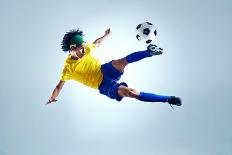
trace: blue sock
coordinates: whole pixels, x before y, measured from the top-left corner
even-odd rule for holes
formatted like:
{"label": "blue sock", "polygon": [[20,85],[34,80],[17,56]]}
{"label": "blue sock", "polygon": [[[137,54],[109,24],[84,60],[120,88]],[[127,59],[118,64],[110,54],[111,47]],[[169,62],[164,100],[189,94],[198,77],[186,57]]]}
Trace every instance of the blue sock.
{"label": "blue sock", "polygon": [[170,97],[171,96],[167,96],[152,94],[150,93],[140,92],[140,94],[138,98],[138,100],[148,102],[167,102],[167,101]]}
{"label": "blue sock", "polygon": [[128,63],[132,63],[148,57],[151,57],[152,56],[149,51],[145,50],[146,51],[140,51],[132,53],[126,56],[126,59]]}

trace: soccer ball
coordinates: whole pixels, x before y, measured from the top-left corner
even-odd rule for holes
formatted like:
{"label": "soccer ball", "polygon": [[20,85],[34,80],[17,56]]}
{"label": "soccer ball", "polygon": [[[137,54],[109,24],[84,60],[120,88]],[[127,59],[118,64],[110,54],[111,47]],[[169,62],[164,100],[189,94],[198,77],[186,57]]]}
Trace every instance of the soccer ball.
{"label": "soccer ball", "polygon": [[152,42],[155,38],[157,34],[157,31],[152,23],[148,22],[144,22],[140,24],[136,27],[137,33],[136,37],[138,41],[142,41],[148,44]]}

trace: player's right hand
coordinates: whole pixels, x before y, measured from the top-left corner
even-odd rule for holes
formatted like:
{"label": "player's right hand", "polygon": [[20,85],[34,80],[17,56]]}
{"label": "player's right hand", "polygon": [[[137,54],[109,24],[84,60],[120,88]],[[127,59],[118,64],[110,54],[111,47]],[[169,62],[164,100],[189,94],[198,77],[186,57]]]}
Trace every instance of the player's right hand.
{"label": "player's right hand", "polygon": [[59,100],[53,99],[50,98],[46,103],[46,105],[52,103],[53,102],[57,102]]}
{"label": "player's right hand", "polygon": [[107,35],[111,34],[111,31],[109,27],[105,32],[105,35]]}

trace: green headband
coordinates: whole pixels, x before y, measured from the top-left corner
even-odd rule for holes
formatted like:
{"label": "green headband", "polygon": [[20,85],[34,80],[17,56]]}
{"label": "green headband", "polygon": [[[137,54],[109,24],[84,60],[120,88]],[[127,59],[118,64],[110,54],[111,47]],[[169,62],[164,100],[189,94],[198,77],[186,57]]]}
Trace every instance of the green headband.
{"label": "green headband", "polygon": [[83,40],[83,36],[79,35],[76,35],[71,39],[70,44],[70,48],[74,48],[81,45],[84,41]]}

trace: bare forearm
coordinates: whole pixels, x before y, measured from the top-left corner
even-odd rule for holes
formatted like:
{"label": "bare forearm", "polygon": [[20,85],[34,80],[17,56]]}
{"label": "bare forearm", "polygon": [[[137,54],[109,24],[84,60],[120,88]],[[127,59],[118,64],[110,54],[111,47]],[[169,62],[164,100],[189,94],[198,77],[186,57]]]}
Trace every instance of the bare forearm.
{"label": "bare forearm", "polygon": [[101,44],[104,39],[105,41],[105,38],[109,35],[104,35],[94,41],[94,44]]}
{"label": "bare forearm", "polygon": [[51,96],[47,102],[46,104],[50,104],[50,103],[58,101],[56,99],[56,98],[59,94],[65,82],[65,81],[60,80],[56,87],[53,91],[52,95]]}
{"label": "bare forearm", "polygon": [[105,34],[94,41],[94,43],[96,46],[100,46],[100,45],[105,38],[110,35],[111,32],[110,29],[107,29],[105,32]]}
{"label": "bare forearm", "polygon": [[52,100],[56,99],[56,98],[59,94],[61,90],[59,87],[56,87],[53,92],[51,98]]}

